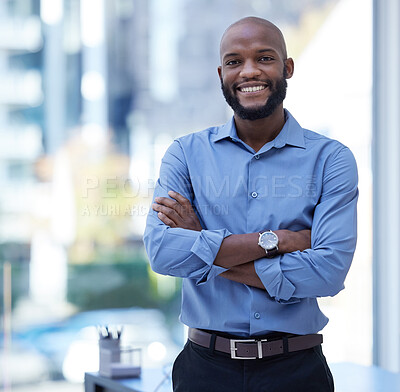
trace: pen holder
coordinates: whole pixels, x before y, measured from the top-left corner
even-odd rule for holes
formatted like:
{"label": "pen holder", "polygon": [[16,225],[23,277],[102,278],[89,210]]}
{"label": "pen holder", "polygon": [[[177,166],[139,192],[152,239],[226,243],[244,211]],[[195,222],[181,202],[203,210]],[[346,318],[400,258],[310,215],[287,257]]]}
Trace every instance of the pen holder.
{"label": "pen holder", "polygon": [[108,339],[99,339],[99,369],[100,373],[108,370],[105,369],[109,369],[112,363],[116,363],[120,362],[120,339],[106,338]]}
{"label": "pen holder", "polygon": [[120,378],[139,377],[141,374],[141,349],[136,349],[129,347],[120,348],[120,339],[99,339],[99,375],[112,378]]}

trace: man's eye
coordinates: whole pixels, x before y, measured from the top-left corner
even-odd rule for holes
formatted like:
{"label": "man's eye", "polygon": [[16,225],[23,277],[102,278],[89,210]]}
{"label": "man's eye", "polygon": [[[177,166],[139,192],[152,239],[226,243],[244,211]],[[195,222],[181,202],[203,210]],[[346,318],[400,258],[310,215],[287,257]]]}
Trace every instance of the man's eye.
{"label": "man's eye", "polygon": [[272,57],[268,56],[264,56],[260,58],[260,61],[267,62],[272,61],[273,59]]}
{"label": "man's eye", "polygon": [[226,66],[230,66],[239,64],[239,61],[237,60],[230,60],[225,63]]}

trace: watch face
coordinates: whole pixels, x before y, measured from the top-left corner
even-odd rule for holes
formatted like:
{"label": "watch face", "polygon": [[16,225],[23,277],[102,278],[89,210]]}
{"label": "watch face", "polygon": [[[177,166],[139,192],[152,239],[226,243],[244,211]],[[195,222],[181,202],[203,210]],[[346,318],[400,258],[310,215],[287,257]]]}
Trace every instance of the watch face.
{"label": "watch face", "polygon": [[261,236],[259,241],[259,245],[263,248],[267,250],[270,250],[276,248],[278,243],[278,239],[275,233],[271,232],[264,232]]}

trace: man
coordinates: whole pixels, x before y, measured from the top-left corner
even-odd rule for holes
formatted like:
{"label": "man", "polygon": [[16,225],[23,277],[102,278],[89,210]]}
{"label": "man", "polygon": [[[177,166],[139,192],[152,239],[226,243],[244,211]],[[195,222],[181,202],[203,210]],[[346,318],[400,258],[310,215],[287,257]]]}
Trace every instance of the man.
{"label": "man", "polygon": [[189,340],[175,361],[173,369],[174,391],[216,391],[321,392],[334,390],[332,377],[321,349],[322,335],[317,334],[329,321],[318,308],[317,297],[335,295],[341,290],[352,260],[356,242],[357,169],[352,153],[340,143],[302,128],[283,106],[288,78],[293,77],[294,61],[287,57],[284,37],[275,25],[263,19],[251,17],[239,20],[226,30],[220,43],[221,65],[218,70],[224,96],[234,112],[233,118],[223,126],[213,127],[175,140],[164,156],[155,192],[153,208],[148,217],[144,240],[153,271],[183,278],[181,321],[189,327]]}

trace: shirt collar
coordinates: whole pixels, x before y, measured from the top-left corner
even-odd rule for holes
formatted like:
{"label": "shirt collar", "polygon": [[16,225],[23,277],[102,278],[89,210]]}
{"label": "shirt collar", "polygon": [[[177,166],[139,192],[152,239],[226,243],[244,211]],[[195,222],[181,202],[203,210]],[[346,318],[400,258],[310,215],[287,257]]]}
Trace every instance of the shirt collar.
{"label": "shirt collar", "polygon": [[[304,135],[303,129],[286,108],[285,111],[286,121],[283,128],[276,138],[271,142],[275,148],[281,148],[285,146],[285,145],[289,145],[301,148],[305,148]],[[220,127],[217,132],[213,138],[214,142],[229,138],[235,141],[240,141],[239,136],[238,138],[233,116],[226,124],[225,124]]]}
{"label": "shirt collar", "polygon": [[282,148],[286,145],[290,145],[296,147],[305,148],[304,134],[304,130],[296,120],[286,108],[285,111],[286,121],[281,131],[273,141],[274,147],[278,148]]}
{"label": "shirt collar", "polygon": [[226,123],[218,128],[217,133],[214,135],[213,140],[215,142],[219,141],[223,139],[230,138],[234,140],[240,140],[237,134],[233,115],[230,120]]}

